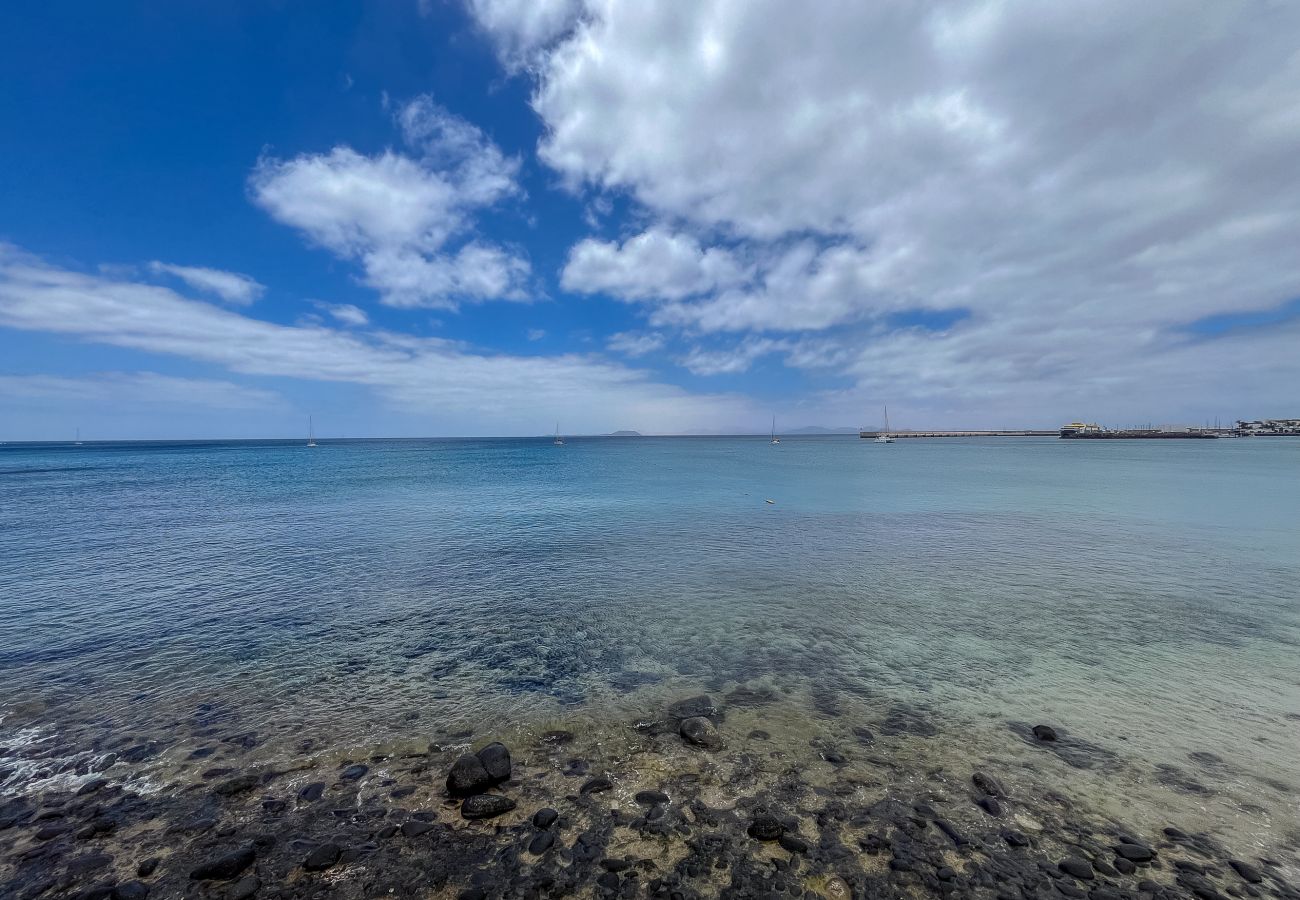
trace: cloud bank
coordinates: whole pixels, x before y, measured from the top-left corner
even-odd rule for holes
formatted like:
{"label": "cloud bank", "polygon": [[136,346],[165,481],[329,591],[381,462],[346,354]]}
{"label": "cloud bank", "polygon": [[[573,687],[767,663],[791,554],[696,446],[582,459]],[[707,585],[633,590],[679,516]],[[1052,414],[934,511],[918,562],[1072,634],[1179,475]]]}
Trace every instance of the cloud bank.
{"label": "cloud bank", "polygon": [[[687,335],[732,335],[732,362],[695,353],[683,359],[695,371],[734,371],[768,333],[784,333],[787,365],[820,369],[852,383],[808,402],[850,409],[887,398],[925,424],[1053,420],[1091,410],[1122,415],[1284,407],[1297,377],[1293,322],[1276,331],[1193,341],[1200,319],[1275,308],[1300,295],[1300,274],[1288,261],[1300,244],[1300,182],[1293,163],[1300,144],[1300,7],[1233,0],[1193,8],[1179,1],[960,2],[795,5],[772,0],[664,5],[600,1],[556,5],[548,28],[520,29],[503,2],[475,0],[470,9],[506,56],[528,58],[535,110],[546,127],[537,153],[573,191],[592,197],[626,196],[650,225],[639,232],[590,236],[573,247],[561,279],[567,289],[642,304],[649,323]],[[945,328],[909,327],[934,312],[948,313]]]}

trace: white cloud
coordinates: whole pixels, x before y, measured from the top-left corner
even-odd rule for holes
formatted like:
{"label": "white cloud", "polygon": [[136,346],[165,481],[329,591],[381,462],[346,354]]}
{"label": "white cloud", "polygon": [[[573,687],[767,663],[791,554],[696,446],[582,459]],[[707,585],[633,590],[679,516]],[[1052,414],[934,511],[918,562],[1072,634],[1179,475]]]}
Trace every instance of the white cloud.
{"label": "white cloud", "polygon": [[401,108],[396,117],[405,139],[418,157],[389,150],[369,157],[342,145],[325,154],[304,154],[288,160],[262,158],[249,178],[253,200],[278,221],[301,230],[309,239],[342,257],[361,261],[365,283],[380,292],[383,302],[397,306],[454,309],[461,303],[498,299],[527,300],[526,281],[530,271],[527,261],[512,251],[472,238],[453,251],[448,245],[471,230],[475,213],[520,192],[516,181],[519,161],[505,156],[481,131],[422,96]]}
{"label": "white cloud", "polygon": [[501,59],[510,69],[526,66],[540,48],[572,27],[583,6],[579,0],[467,0],[473,15],[494,39]]}
{"label": "white cloud", "polygon": [[23,375],[0,375],[0,395],[11,405],[35,404],[94,405],[113,404],[124,407],[157,406],[161,407],[242,410],[269,408],[283,405],[282,397],[273,392],[219,380],[184,378],[148,372],[104,372],[88,376],[74,377],[35,374]]}
{"label": "white cloud", "polygon": [[705,376],[744,373],[759,358],[785,348],[784,342],[767,339],[748,339],[738,344],[727,347],[714,349],[699,347],[692,348],[681,360],[681,364],[694,374]]}
{"label": "white cloud", "polygon": [[533,342],[542,340],[547,336],[547,332],[545,329],[537,328],[528,329],[526,336],[528,340]]}
{"label": "white cloud", "polygon": [[611,351],[631,357],[639,357],[647,355],[663,348],[666,343],[664,336],[657,333],[618,332],[611,335],[607,342],[607,348]]}
{"label": "white cloud", "polygon": [[703,249],[695,238],[655,228],[629,238],[622,244],[591,239],[583,240],[572,248],[562,275],[562,286],[567,290],[584,293],[604,293],[623,299],[642,299],[653,298],[680,299],[741,283],[747,277],[740,263],[727,250],[715,248]]}
{"label": "white cloud", "polygon": [[382,332],[343,331],[311,323],[290,326],[255,319],[231,310],[184,297],[167,288],[103,275],[91,275],[53,266],[0,244],[0,327],[65,335],[92,342],[174,356],[223,367],[234,373],[354,384],[370,388],[395,409],[436,415],[464,433],[525,433],[559,417],[574,431],[609,431],[610,422],[635,423],[640,430],[670,432],[691,429],[718,429],[753,420],[754,412],[745,398],[719,394],[697,394],[652,380],[649,374],[585,355],[517,356],[472,353],[453,342]]}
{"label": "white cloud", "polygon": [[[574,28],[538,39],[533,49],[534,107],[546,126],[538,153],[573,189],[632,197],[635,210],[700,258],[713,249],[753,262],[745,282],[702,288],[708,278],[684,267],[669,278],[623,246],[588,240],[574,248],[566,283],[647,301],[650,323],[695,332],[821,332],[821,346],[792,340],[786,351],[803,366],[823,359],[857,384],[835,402],[855,403],[873,395],[912,396],[940,419],[1011,413],[1057,418],[1080,401],[1126,409],[1183,404],[1195,384],[1208,404],[1252,405],[1295,377],[1294,354],[1263,330],[1188,346],[1179,336],[1184,325],[1207,315],[1271,308],[1300,294],[1300,275],[1285,263],[1300,245],[1300,180],[1294,177],[1295,148],[1300,145],[1299,6],[1229,0],[1190,12],[1177,0],[1035,3],[965,2],[796,5],[774,0],[666,5],[587,0]],[[940,332],[875,333],[889,315],[912,309],[969,309],[969,319]],[[1226,349],[1252,356],[1247,372],[1233,365]],[[502,22],[480,15],[482,27],[502,34]],[[740,336],[731,358],[740,361],[750,345]]]}
{"label": "white cloud", "polygon": [[170,275],[180,279],[192,287],[217,296],[228,302],[240,305],[249,305],[264,293],[265,287],[247,275],[204,267],[183,266],[154,261],[149,264],[149,268],[153,273]]}
{"label": "white cloud", "polygon": [[369,325],[369,316],[364,310],[352,304],[333,304],[317,301],[316,306],[328,313],[336,320],[342,324],[360,327]]}

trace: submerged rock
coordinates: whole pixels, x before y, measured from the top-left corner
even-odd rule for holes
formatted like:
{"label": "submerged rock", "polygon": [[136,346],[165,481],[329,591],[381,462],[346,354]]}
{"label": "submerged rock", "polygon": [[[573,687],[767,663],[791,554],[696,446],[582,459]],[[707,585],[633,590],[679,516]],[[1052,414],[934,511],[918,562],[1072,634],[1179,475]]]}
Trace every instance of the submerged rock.
{"label": "submerged rock", "polygon": [[613,788],[613,782],[608,778],[603,776],[599,776],[586,781],[580,788],[579,793],[584,795],[608,791]]}
{"label": "submerged rock", "polygon": [[669,799],[668,795],[660,791],[654,790],[644,790],[637,792],[634,798],[635,802],[641,805],[650,806],[661,804],[668,803]]}
{"label": "submerged rock", "polygon": [[722,748],[722,740],[713,724],[708,718],[700,716],[683,719],[678,730],[682,738],[691,744],[713,750]]}
{"label": "submerged rock", "polygon": [[1063,872],[1081,880],[1093,880],[1095,876],[1092,865],[1088,861],[1078,857],[1067,857],[1058,863],[1058,868]]}
{"label": "submerged rock", "polygon": [[342,853],[342,848],[336,843],[326,843],[317,847],[309,853],[303,863],[303,868],[308,871],[321,871],[329,868],[337,863]]}
{"label": "submerged rock", "polygon": [[767,842],[779,840],[785,832],[785,827],[774,815],[762,813],[755,816],[746,832],[754,839]]}
{"label": "submerged rock", "polygon": [[1007,795],[1001,784],[994,778],[982,772],[975,772],[972,776],[972,781],[976,788],[984,794],[988,796],[999,798],[1005,798]]}
{"label": "submerged rock", "polygon": [[230,779],[218,785],[212,790],[214,795],[226,797],[233,797],[255,789],[262,781],[257,775],[247,774]]}
{"label": "submerged rock", "polygon": [[1263,882],[1263,874],[1256,868],[1243,860],[1233,859],[1229,861],[1230,866],[1246,881],[1252,884],[1258,884]]}
{"label": "submerged rock", "polygon": [[246,847],[213,859],[194,868],[189,875],[192,880],[228,880],[240,874],[254,863],[257,853],[250,847]]}
{"label": "submerged rock", "polygon": [[149,896],[149,886],[140,880],[132,880],[117,885],[112,892],[112,900],[143,900]]}
{"label": "submerged rock", "polygon": [[325,782],[314,782],[306,785],[298,792],[298,799],[303,802],[309,803],[314,802],[320,799],[326,787]]}
{"label": "submerged rock", "polygon": [[1042,741],[1049,742],[1056,741],[1058,737],[1057,733],[1051,726],[1040,724],[1033,726],[1032,730],[1033,736]]}
{"label": "submerged rock", "polygon": [[357,781],[369,772],[369,766],[359,763],[347,766],[340,774],[339,779],[347,781]]}
{"label": "submerged rock", "polygon": [[698,695],[693,697],[678,701],[671,705],[668,710],[670,718],[680,721],[699,717],[702,717],[716,721],[721,721],[722,716],[721,711],[709,695]]}
{"label": "submerged rock", "polygon": [[1136,863],[1143,863],[1151,861],[1157,853],[1152,848],[1132,843],[1121,843],[1114,847],[1115,854],[1124,859]]}
{"label": "submerged rock", "polygon": [[516,805],[514,801],[506,797],[498,795],[479,794],[465,798],[461,807],[461,814],[463,818],[473,820],[490,818],[515,809]]}
{"label": "submerged rock", "polygon": [[559,815],[557,811],[551,808],[543,808],[536,811],[532,818],[532,822],[534,826],[540,829],[549,829],[557,820]]}

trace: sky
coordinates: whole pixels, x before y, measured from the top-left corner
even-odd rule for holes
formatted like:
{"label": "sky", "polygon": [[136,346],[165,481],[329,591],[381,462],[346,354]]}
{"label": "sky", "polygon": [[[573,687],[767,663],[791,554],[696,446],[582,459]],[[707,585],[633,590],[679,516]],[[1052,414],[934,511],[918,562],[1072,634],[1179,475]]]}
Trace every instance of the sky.
{"label": "sky", "polygon": [[817,2],[698,0],[688,4],[593,0],[171,3],[10,4],[0,16],[0,440],[305,436],[309,415],[321,437],[603,433],[763,432],[811,425],[877,427],[886,402],[893,428],[1055,427],[1075,418],[1117,425],[1300,416],[1300,6],[1288,0],[1038,0]]}

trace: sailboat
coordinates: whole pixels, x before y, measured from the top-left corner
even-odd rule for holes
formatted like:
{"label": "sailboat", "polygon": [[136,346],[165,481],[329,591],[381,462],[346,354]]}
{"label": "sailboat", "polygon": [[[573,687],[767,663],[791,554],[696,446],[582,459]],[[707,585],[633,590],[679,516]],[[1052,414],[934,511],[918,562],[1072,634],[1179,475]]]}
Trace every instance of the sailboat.
{"label": "sailboat", "polygon": [[771,440],[771,444],[779,444],[780,440],[775,434],[775,419],[774,415],[772,421]]}
{"label": "sailboat", "polygon": [[76,437],[74,445],[80,446],[84,443],[80,439],[80,431],[79,426],[76,430]]}
{"label": "sailboat", "polygon": [[313,417],[309,416],[309,438],[306,446],[310,448],[318,447],[314,437],[314,432],[312,418]]}
{"label": "sailboat", "polygon": [[887,408],[887,403],[884,407],[884,430],[878,434],[874,441],[877,443],[893,443],[895,439],[889,434],[889,428]]}
{"label": "sailboat", "polygon": [[565,444],[565,441],[560,437],[559,430],[558,422],[557,421],[555,435],[553,442],[553,444],[557,446],[561,446]]}

